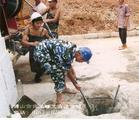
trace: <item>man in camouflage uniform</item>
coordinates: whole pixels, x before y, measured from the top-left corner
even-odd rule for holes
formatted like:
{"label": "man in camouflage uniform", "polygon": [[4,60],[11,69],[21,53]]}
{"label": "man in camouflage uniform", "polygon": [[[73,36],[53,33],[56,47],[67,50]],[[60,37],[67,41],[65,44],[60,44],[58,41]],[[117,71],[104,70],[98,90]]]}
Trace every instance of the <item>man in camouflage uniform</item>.
{"label": "man in camouflage uniform", "polygon": [[[76,81],[76,76],[74,70],[71,65],[74,59],[74,57],[77,62],[88,62],[92,55],[91,51],[90,49],[86,47],[82,47],[77,50],[77,49],[76,45],[70,42],[68,42],[60,40],[51,40],[45,41],[44,39],[34,50],[34,60],[40,63],[42,68],[44,69],[46,73],[51,75],[51,79],[52,79],[55,85],[55,89],[57,97],[56,102],[57,104],[61,104],[62,102],[62,93],[66,88],[65,82],[65,78],[66,72],[68,77],[74,84]],[[77,90],[80,90],[80,87],[77,83],[75,86]]]}

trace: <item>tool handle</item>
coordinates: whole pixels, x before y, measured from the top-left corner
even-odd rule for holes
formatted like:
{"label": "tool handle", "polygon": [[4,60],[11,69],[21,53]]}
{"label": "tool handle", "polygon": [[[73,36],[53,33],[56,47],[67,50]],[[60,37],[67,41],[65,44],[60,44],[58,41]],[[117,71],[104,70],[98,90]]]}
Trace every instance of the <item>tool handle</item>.
{"label": "tool handle", "polygon": [[47,28],[53,39],[55,39],[54,34],[53,36],[52,32],[49,27],[47,23],[48,22],[44,22],[44,23]]}
{"label": "tool handle", "polygon": [[118,87],[113,101],[113,107],[115,107],[116,101],[116,100],[120,86],[119,84]]}
{"label": "tool handle", "polygon": [[26,0],[25,1],[30,7],[34,8],[33,5],[32,5]]}
{"label": "tool handle", "polygon": [[92,114],[91,106],[88,101],[81,89],[81,87],[77,87],[78,84],[76,80],[71,80],[71,81],[76,88],[78,90],[79,90],[83,98],[85,103],[88,110],[88,115],[91,116]]}
{"label": "tool handle", "polygon": [[86,107],[88,110],[88,115],[91,116],[92,116],[93,112],[92,114],[92,108],[90,104],[84,94],[80,88],[80,92],[83,98],[86,105]]}
{"label": "tool handle", "polygon": [[78,84],[76,80],[71,80],[71,81],[75,87],[76,89],[80,91],[81,89],[81,88]]}

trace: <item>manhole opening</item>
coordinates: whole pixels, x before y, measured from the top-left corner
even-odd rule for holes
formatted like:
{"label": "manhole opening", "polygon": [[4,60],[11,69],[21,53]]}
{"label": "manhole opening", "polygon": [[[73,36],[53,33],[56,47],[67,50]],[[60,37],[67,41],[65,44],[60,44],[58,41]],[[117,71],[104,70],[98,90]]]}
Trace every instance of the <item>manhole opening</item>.
{"label": "manhole opening", "polygon": [[[113,109],[114,111],[113,100],[113,99],[109,97],[95,97],[93,98],[87,98],[89,103],[91,107],[92,115],[91,116],[98,116],[96,115],[106,114],[114,112]],[[89,115],[88,110],[85,104],[83,106],[83,112],[85,115],[89,116],[91,115]],[[117,101],[116,102],[117,104]]]}

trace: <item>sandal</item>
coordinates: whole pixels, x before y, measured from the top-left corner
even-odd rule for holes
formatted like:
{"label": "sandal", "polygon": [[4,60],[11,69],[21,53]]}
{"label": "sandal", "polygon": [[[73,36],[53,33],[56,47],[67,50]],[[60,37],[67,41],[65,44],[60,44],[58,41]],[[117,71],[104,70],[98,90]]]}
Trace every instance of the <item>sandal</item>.
{"label": "sandal", "polygon": [[62,110],[63,109],[63,105],[61,103],[57,103],[56,102],[55,107],[57,110]]}
{"label": "sandal", "polygon": [[123,50],[128,48],[126,47],[121,46],[120,48],[119,46],[119,50]]}
{"label": "sandal", "polygon": [[56,103],[55,106],[56,108],[60,110],[60,109],[69,108],[70,108],[70,103],[68,102],[64,102],[60,103]]}

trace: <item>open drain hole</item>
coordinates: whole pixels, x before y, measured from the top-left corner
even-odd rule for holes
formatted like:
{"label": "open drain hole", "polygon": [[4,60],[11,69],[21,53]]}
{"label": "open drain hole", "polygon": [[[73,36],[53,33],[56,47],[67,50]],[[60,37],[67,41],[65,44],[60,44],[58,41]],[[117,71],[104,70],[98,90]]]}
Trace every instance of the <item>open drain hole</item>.
{"label": "open drain hole", "polygon": [[[104,114],[112,113],[114,109],[113,103],[113,99],[109,97],[95,97],[93,98],[87,98],[89,103],[90,103],[92,112],[92,116],[94,116]],[[89,116],[88,110],[87,109],[85,105],[83,105],[83,113],[88,116]],[[117,101],[116,102],[117,104]]]}

